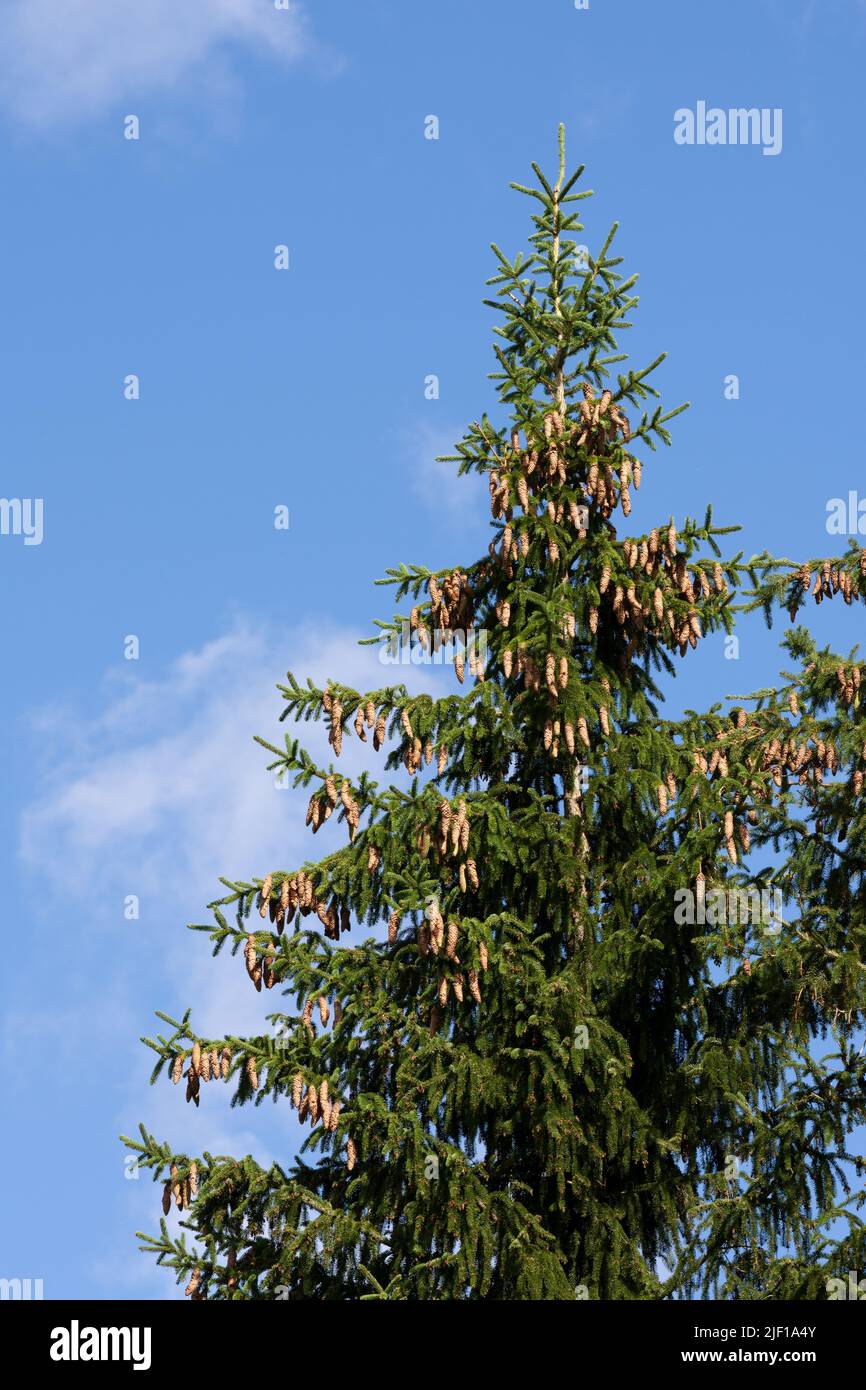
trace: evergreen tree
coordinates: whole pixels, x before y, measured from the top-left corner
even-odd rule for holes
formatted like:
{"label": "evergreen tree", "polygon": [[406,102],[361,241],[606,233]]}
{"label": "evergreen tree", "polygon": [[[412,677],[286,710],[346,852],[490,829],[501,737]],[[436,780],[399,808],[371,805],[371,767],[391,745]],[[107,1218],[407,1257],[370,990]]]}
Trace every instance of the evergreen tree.
{"label": "evergreen tree", "polygon": [[[189,1013],[147,1044],[194,1104],[219,1079],[236,1083],[235,1105],[285,1099],[311,1129],[295,1162],[283,1165],[177,1153],[145,1131],[127,1143],[185,1215],[187,1235],[141,1237],[194,1298],[653,1299],[662,1297],[813,1298],[863,1264],[861,1163],[845,1147],[866,1113],[865,1066],[853,1040],[864,1019],[865,729],[856,656],[836,657],[795,626],[784,639],[794,670],[739,705],[662,718],[660,683],[702,640],[753,608],[797,610],[807,599],[866,599],[866,551],[802,564],[721,554],[720,539],[736,528],[662,518],[648,534],[619,534],[612,517],[628,519],[645,449],[670,441],[649,368],[625,369],[617,341],[637,300],[611,251],[615,230],[583,265],[577,247],[580,170],[566,177],[561,131],[558,178],[516,187],[534,203],[530,250],[511,261],[495,246],[499,423],[483,415],[458,445],[459,470],[488,477],[494,538],[486,555],[459,570],[400,566],[381,581],[412,602],[370,640],[454,643],[454,694],[413,696],[400,684],[361,693],[331,680],[324,690],[286,677],[283,718],[324,720],[334,759],[320,768],[291,736],[282,747],[260,740],[277,768],[312,790],[307,820],[314,831],[334,813],[346,825],[346,844],[317,863],[279,867],[249,882],[228,881],[208,923],[192,928],[242,956],[255,989],[275,987],[291,1009],[269,1016],[275,1031],[259,1038],[197,1036]],[[412,779],[399,787],[338,771],[342,740],[356,735]],[[753,910],[761,892],[781,895],[783,921]],[[364,924],[384,930],[347,947],[343,934]]]}

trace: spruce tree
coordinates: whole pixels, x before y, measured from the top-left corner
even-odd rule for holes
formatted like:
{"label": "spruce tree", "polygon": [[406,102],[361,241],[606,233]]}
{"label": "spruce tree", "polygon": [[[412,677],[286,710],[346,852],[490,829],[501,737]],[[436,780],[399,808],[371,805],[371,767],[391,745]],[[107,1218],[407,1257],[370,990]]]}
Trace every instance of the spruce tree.
{"label": "spruce tree", "polygon": [[[866,818],[862,798],[866,740],[856,653],[839,658],[796,626],[784,637],[791,667],[777,687],[672,720],[661,715],[662,685],[708,634],[726,632],[751,608],[798,610],[806,601],[866,599],[866,551],[802,563],[721,552],[731,527],[661,515],[649,533],[630,535],[627,522],[646,451],[669,442],[668,421],[650,377],[662,358],[634,371],[617,345],[637,298],[612,249],[616,227],[584,264],[577,249],[580,170],[567,177],[561,130],[558,177],[515,186],[534,207],[528,250],[512,260],[494,246],[498,419],[481,416],[457,446],[458,471],[488,478],[494,535],[487,553],[460,569],[400,565],[386,575],[400,609],[372,641],[409,641],[453,654],[453,693],[412,695],[400,684],[359,692],[332,679],[324,689],[286,677],[281,718],[325,721],[333,757],[321,768],[289,734],[283,746],[259,739],[275,769],[311,791],[307,822],[314,831],[333,814],[345,825],[345,845],[318,862],[268,867],[249,881],[226,880],[209,922],[192,927],[243,960],[252,985],[284,1003],[263,1037],[199,1037],[189,1012],[147,1043],[158,1055],[153,1076],[182,1080],[194,1104],[222,1079],[240,1106],[285,1100],[309,1129],[298,1157],[281,1165],[175,1152],[146,1131],[128,1144],[183,1213],[184,1233],[140,1237],[196,1299],[504,1299],[813,1298],[863,1264],[861,1163],[846,1147],[866,1112],[866,1068],[854,1041],[864,1010]],[[340,773],[342,741],[368,739],[386,770],[407,769],[399,784]],[[784,911],[750,913],[762,890]]]}

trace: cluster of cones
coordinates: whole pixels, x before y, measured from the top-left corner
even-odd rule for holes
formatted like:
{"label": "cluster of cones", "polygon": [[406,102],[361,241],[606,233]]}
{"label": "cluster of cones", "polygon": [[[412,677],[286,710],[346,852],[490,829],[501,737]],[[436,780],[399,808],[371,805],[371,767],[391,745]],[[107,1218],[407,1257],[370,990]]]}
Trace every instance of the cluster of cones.
{"label": "cluster of cones", "polygon": [[[263,919],[269,917],[279,935],[298,909],[304,917],[315,912],[324,927],[326,936],[337,941],[341,932],[349,931],[351,924],[348,909],[335,901],[328,905],[316,893],[312,879],[303,869],[293,875],[287,875],[282,879],[278,894],[273,894],[274,882],[273,875],[267,875],[260,890],[260,915]],[[257,988],[261,988],[261,979],[257,983],[254,971],[258,966],[250,967],[250,952],[255,949],[255,937],[249,937],[245,949],[248,970]],[[275,981],[264,978],[265,986],[270,988]],[[272,949],[265,957],[274,957]]]}
{"label": "cluster of cones", "polygon": [[[400,724],[404,737],[401,745],[403,765],[412,776],[421,768],[422,761],[428,765],[432,763],[435,751],[437,758],[437,774],[441,776],[447,764],[448,750],[447,745],[441,745],[435,750],[432,740],[428,738],[422,741],[413,728],[408,710],[403,709],[400,714]],[[470,648],[470,663],[476,673],[474,648]]]}
{"label": "cluster of cones", "polygon": [[178,1165],[173,1161],[170,1166],[170,1178],[164,1185],[162,1200],[162,1209],[164,1214],[168,1215],[173,1200],[178,1210],[184,1210],[190,1207],[191,1200],[198,1194],[198,1165],[194,1159],[189,1165],[187,1177],[180,1179]]}
{"label": "cluster of cones", "polygon": [[[685,554],[678,551],[676,526],[671,523],[664,537],[655,528],[641,541],[627,539],[623,544],[623,555],[630,574],[621,576],[621,582],[613,580],[611,566],[604,564],[598,590],[602,596],[610,592],[610,602],[615,622],[622,628],[630,627],[628,657],[640,646],[646,628],[665,636],[669,646],[678,646],[682,656],[688,647],[694,649],[702,636],[700,617],[697,609],[698,595],[706,601],[715,592],[723,596],[728,590],[722,566],[716,562],[712,568],[712,582],[705,566],[690,572]],[[598,626],[598,608],[592,607],[589,614],[589,630],[596,633]],[[650,590],[643,584],[638,595],[637,582],[639,575],[658,582]]]}
{"label": "cluster of cones", "polygon": [[[314,1009],[317,1009],[322,1027],[326,1027],[331,1016],[331,1011],[326,996],[321,995],[316,998],[310,996],[304,1006],[301,1016],[301,1021],[310,1036],[311,1040],[315,1038],[316,1034],[313,1019]],[[334,1006],[334,1027],[338,1025],[342,1017],[342,1006],[338,999]]]}
{"label": "cluster of cones", "polygon": [[474,620],[474,593],[467,574],[457,569],[440,579],[433,575],[428,580],[430,628],[423,619],[421,609],[415,606],[410,612],[410,630],[417,633],[419,642],[428,651],[431,643],[431,629],[445,636],[453,632],[465,632],[472,627]]}
{"label": "cluster of cones", "polygon": [[196,1041],[189,1056],[189,1066],[184,1074],[184,1063],[187,1055],[179,1052],[174,1058],[170,1075],[173,1083],[177,1085],[185,1074],[187,1082],[186,1095],[186,1102],[194,1101],[197,1105],[201,1082],[209,1082],[210,1080],[227,1079],[231,1066],[231,1050],[225,1045],[220,1052],[217,1048],[205,1049]]}
{"label": "cluster of cones", "polygon": [[[459,923],[453,920],[446,925],[437,904],[433,903],[430,907],[417,935],[417,949],[422,957],[432,955],[450,963],[452,967],[459,967],[461,962],[457,952],[460,928]],[[429,1024],[431,1036],[439,1030],[442,1020],[442,1013],[450,991],[459,1003],[463,1003],[466,989],[475,1004],[482,1002],[478,969],[469,968],[465,976],[455,968],[448,971],[440,971],[437,982],[437,998],[432,1010]],[[486,943],[482,942],[478,950],[479,963],[482,971],[488,970],[489,958]],[[389,926],[389,940],[395,940],[399,924],[398,914],[393,914]]]}
{"label": "cluster of cones", "polygon": [[849,708],[854,703],[856,694],[860,690],[861,678],[861,672],[859,666],[853,666],[849,672],[841,663],[836,672],[840,693],[840,698],[843,704]]}
{"label": "cluster of cones", "polygon": [[[800,603],[810,590],[816,604],[820,604],[825,598],[830,599],[838,592],[842,592],[845,603],[850,605],[853,599],[860,597],[861,586],[857,579],[852,579],[849,573],[845,570],[833,565],[828,559],[815,572],[814,579],[809,565],[802,565],[795,578],[789,611],[790,620],[794,621]],[[866,548],[860,549],[859,562],[860,579],[866,581]]]}
{"label": "cluster of cones", "polygon": [[323,1079],[318,1088],[312,1085],[305,1087],[304,1079],[301,1073],[297,1073],[293,1080],[292,1103],[297,1110],[299,1121],[303,1124],[308,1118],[314,1127],[320,1120],[325,1131],[333,1132],[337,1129],[341,1105],[339,1100],[332,1101],[329,1094],[329,1087],[327,1079]]}

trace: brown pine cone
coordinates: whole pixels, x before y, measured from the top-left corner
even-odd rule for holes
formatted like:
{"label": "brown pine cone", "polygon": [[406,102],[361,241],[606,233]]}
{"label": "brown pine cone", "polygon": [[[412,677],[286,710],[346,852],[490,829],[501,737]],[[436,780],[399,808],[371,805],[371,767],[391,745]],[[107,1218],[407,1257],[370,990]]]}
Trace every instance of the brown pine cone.
{"label": "brown pine cone", "polygon": [[269,902],[272,885],[272,875],[268,874],[262,884],[260,896],[260,917],[265,918],[269,909]]}

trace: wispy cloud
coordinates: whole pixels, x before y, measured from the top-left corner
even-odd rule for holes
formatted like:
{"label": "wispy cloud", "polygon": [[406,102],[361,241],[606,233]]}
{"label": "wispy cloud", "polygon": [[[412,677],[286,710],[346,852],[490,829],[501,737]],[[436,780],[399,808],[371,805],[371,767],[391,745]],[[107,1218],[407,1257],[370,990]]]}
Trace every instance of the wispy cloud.
{"label": "wispy cloud", "polygon": [[[419,682],[416,670],[381,667],[376,650],[358,646],[356,636],[337,627],[311,625],[276,634],[239,619],[229,632],[178,658],[163,676],[148,679],[143,663],[133,663],[109,680],[101,708],[87,716],[72,708],[36,720],[43,766],[38,792],[22,818],[20,846],[24,861],[60,882],[66,895],[85,892],[98,880],[102,895],[132,893],[185,901],[213,891],[217,874],[245,874],[312,853],[298,812],[302,794],[278,788],[265,770],[269,756],[251,740],[256,733],[279,745],[288,726],[279,726],[280,698],[274,686],[288,668],[321,683],[330,678],[366,690],[409,675]],[[329,755],[324,727],[304,723],[302,743],[324,761]],[[346,741],[343,762],[350,771],[360,751],[352,737]]]}
{"label": "wispy cloud", "polygon": [[417,496],[430,510],[445,515],[450,525],[473,525],[486,516],[488,508],[486,484],[476,474],[458,475],[458,463],[438,461],[456,452],[456,443],[464,437],[466,423],[440,424],[420,423],[414,431],[406,434],[401,442],[413,463],[413,485]]}
{"label": "wispy cloud", "polygon": [[59,121],[76,121],[95,116],[118,102],[139,102],[151,94],[184,87],[187,92],[225,84],[233,72],[233,56],[242,49],[288,65],[316,51],[304,6],[294,0],[288,10],[277,9],[271,0],[138,0],[130,5],[113,0],[6,0],[0,7],[0,102],[11,114],[29,125],[44,126]]}

